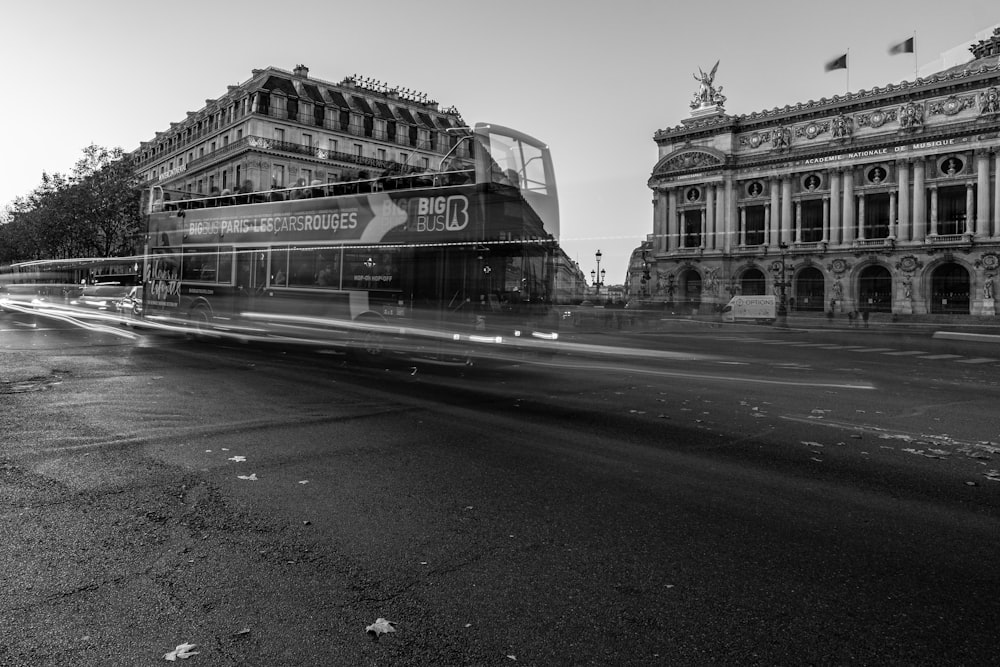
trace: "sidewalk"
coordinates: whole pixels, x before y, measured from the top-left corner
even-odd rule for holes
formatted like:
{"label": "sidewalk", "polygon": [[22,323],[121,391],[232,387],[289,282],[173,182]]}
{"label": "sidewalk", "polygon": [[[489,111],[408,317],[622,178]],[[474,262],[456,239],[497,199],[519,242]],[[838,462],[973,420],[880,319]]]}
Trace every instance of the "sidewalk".
{"label": "sidewalk", "polygon": [[617,311],[615,317],[603,320],[586,320],[567,327],[565,333],[648,333],[727,329],[732,330],[770,332],[782,330],[791,331],[868,331],[888,334],[1000,343],[1000,318],[986,318],[966,316],[920,315],[910,316],[896,316],[886,313],[872,313],[867,324],[861,318],[850,320],[844,312],[830,318],[822,312],[789,312],[785,324],[723,323],[717,318],[709,315],[684,315],[661,311]]}

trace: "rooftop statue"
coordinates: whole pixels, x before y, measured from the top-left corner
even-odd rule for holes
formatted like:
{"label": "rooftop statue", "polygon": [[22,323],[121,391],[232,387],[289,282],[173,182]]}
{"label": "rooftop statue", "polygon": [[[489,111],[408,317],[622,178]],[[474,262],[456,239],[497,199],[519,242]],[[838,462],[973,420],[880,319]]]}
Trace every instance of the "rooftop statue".
{"label": "rooftop statue", "polygon": [[699,66],[699,74],[691,76],[696,80],[700,82],[699,89],[690,105],[692,109],[709,108],[723,105],[726,99],[722,92],[722,87],[715,88],[714,84],[714,80],[720,61],[718,61],[707,75]]}

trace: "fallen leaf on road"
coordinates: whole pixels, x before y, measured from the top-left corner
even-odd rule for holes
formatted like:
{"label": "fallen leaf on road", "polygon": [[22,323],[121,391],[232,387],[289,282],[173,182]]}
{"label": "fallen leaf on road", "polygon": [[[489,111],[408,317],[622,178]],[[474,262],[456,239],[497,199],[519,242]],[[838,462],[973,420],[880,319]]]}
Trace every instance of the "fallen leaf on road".
{"label": "fallen leaf on road", "polygon": [[250,475],[242,475],[236,476],[239,478],[238,479],[250,481],[258,481],[258,478],[257,478],[255,473],[251,473]]}
{"label": "fallen leaf on road", "polygon": [[174,650],[167,653],[163,656],[166,661],[175,661],[178,659],[186,659],[194,655],[198,655],[200,653],[192,651],[197,645],[193,644],[183,643],[177,646]]}
{"label": "fallen leaf on road", "polygon": [[245,628],[233,633],[232,636],[241,636],[250,634],[251,631],[250,628]]}
{"label": "fallen leaf on road", "polygon": [[235,455],[237,456],[230,457],[228,460],[236,462],[243,462],[247,461],[245,456]]}
{"label": "fallen leaf on road", "polygon": [[386,633],[395,633],[395,623],[387,620],[387,619],[379,617],[374,623],[366,627],[366,631],[371,637],[373,641],[378,641],[380,635]]}

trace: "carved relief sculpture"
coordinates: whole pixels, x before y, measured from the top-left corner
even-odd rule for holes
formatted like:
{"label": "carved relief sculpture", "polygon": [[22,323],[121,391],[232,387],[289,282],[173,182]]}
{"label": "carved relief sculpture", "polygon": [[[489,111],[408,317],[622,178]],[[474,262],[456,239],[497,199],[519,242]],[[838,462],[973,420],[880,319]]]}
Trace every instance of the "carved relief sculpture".
{"label": "carved relief sculpture", "polygon": [[923,108],[921,104],[910,102],[901,107],[899,113],[899,119],[900,127],[904,129],[915,129],[923,126]]}
{"label": "carved relief sculpture", "polygon": [[845,139],[850,137],[853,132],[853,121],[849,116],[841,115],[833,119],[833,137],[836,139]]}
{"label": "carved relief sculpture", "polygon": [[1000,113],[1000,92],[996,87],[992,87],[981,93],[979,103],[981,114],[989,114]]}

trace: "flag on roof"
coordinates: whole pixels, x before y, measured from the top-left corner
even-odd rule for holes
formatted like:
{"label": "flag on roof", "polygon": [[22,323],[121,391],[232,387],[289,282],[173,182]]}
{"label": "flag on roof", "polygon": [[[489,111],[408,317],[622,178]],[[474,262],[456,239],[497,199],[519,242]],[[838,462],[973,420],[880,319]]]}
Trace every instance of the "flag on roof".
{"label": "flag on roof", "polygon": [[826,63],[825,67],[825,71],[829,72],[830,71],[840,69],[848,69],[848,57],[846,53]]}
{"label": "flag on roof", "polygon": [[889,54],[892,55],[903,53],[914,53],[914,38],[911,37],[901,42],[890,46],[889,50]]}

